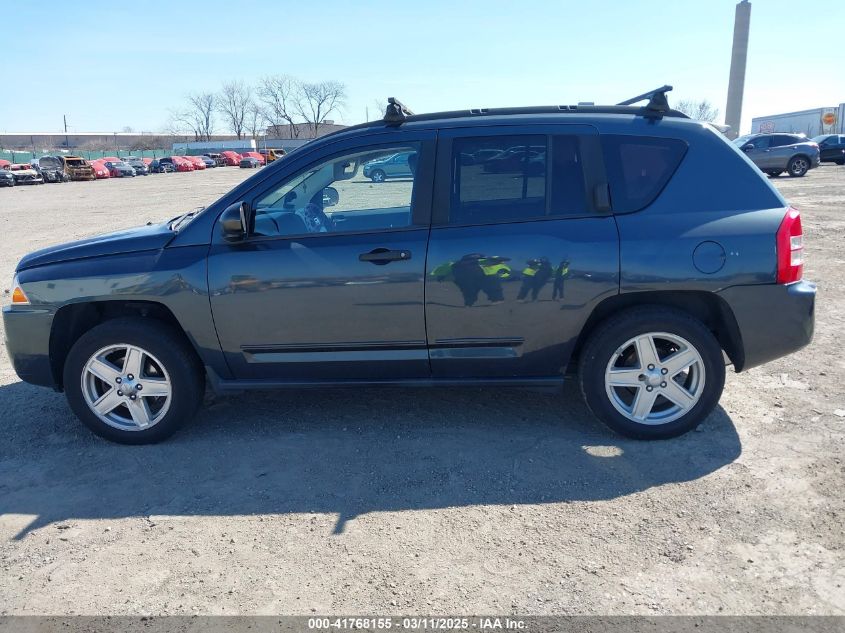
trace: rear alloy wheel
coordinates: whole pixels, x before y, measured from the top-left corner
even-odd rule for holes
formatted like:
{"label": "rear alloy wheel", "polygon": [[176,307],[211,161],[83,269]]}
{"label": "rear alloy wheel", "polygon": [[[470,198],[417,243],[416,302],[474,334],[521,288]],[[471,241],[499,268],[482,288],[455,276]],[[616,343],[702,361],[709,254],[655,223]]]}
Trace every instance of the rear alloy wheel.
{"label": "rear alloy wheel", "polygon": [[70,350],[64,369],[64,385],[69,403],[82,422],[100,436],[119,443],[138,444],[157,442],[171,435],[181,423],[193,415],[201,401],[204,389],[201,371],[193,352],[176,332],[166,324],[139,318],[108,321],[85,333]]}
{"label": "rear alloy wheel", "polygon": [[585,347],[580,360],[581,388],[588,406],[595,415],[620,434],[637,439],[660,439],[678,436],[696,427],[715,407],[723,389],[725,370],[720,347],[712,333],[699,321],[686,313],[671,308],[645,307],[633,309],[610,319],[596,329]]}
{"label": "rear alloy wheel", "polygon": [[386,178],[385,172],[379,169],[377,169],[372,172],[370,177],[373,183],[383,183]]}
{"label": "rear alloy wheel", "polygon": [[802,177],[806,174],[810,167],[809,159],[803,156],[795,156],[788,162],[787,171],[791,177]]}

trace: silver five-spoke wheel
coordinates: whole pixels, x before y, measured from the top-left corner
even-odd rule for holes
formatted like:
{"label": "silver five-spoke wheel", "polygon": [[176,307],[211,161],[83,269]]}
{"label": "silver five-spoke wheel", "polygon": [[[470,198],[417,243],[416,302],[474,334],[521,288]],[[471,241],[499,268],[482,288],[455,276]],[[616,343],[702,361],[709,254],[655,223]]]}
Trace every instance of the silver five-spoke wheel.
{"label": "silver five-spoke wheel", "polygon": [[633,337],[617,348],[607,365],[605,373],[605,389],[613,407],[628,419],[641,424],[658,425],[673,422],[691,410],[699,400],[705,388],[705,372],[703,359],[695,347],[682,337],[664,332],[650,332]]}
{"label": "silver five-spoke wheel", "polygon": [[131,431],[145,430],[155,425],[166,415],[172,400],[171,380],[163,364],[149,352],[137,346],[126,344],[114,344],[103,348],[94,353],[84,365],[81,378],[82,395],[91,411],[103,422],[117,429]]}

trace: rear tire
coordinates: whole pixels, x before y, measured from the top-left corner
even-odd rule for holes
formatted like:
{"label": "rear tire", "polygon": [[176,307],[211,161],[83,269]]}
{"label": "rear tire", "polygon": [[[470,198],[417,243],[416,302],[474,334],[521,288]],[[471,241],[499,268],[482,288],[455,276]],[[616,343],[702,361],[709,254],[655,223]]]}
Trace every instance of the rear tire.
{"label": "rear tire", "polygon": [[105,322],[89,330],[74,344],[67,357],[63,372],[65,394],[74,413],[94,433],[110,441],[125,444],[145,444],[158,442],[167,438],[196,413],[204,395],[204,380],[200,361],[182,336],[172,327],[161,322],[142,318],[122,318]]}
{"label": "rear tire", "polygon": [[383,183],[386,179],[386,175],[384,171],[379,169],[377,169],[372,172],[370,177],[373,183]]}
{"label": "rear tire", "polygon": [[840,165],[845,165],[845,160],[837,160],[836,159],[835,164],[842,166]]}
{"label": "rear tire", "polygon": [[669,307],[645,306],[631,309],[609,319],[595,329],[581,353],[579,367],[581,389],[586,403],[594,415],[619,434],[635,439],[665,439],[679,436],[695,428],[717,405],[724,386],[725,368],[720,346],[711,332],[698,320],[687,313]]}
{"label": "rear tire", "polygon": [[791,158],[786,169],[791,177],[802,177],[806,174],[810,167],[810,162],[807,157],[799,155]]}

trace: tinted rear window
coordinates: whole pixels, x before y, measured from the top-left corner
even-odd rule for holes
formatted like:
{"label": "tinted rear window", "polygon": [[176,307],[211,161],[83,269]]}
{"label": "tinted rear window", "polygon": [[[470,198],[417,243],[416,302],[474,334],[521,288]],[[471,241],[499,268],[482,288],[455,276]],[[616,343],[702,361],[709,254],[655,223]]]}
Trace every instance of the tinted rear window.
{"label": "tinted rear window", "polygon": [[676,170],[687,150],[687,143],[678,139],[613,135],[602,135],[602,143],[611,194],[613,210],[617,212],[629,212],[641,209],[652,203],[660,193]]}

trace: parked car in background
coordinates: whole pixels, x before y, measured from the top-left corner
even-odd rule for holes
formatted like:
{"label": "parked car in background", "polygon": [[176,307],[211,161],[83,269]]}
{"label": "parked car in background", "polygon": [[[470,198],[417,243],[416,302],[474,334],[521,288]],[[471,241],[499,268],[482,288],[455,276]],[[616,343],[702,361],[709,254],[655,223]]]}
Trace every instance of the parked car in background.
{"label": "parked car in background", "polygon": [[41,156],[43,157],[32,159],[30,162],[33,166],[42,176],[45,183],[61,183],[66,182],[70,179],[65,172],[64,164],[61,158],[56,156]]}
{"label": "parked car in background", "polygon": [[124,162],[134,169],[136,175],[141,175],[145,176],[149,174],[149,169],[145,163],[139,158],[130,158],[126,158]]}
{"label": "parked car in background", "polygon": [[[201,407],[206,384],[221,392],[256,388],[340,385],[490,385],[492,405],[501,386],[561,387],[573,369],[588,408],[617,433],[639,439],[666,439],[694,430],[716,407],[724,389],[727,358],[738,373],[794,352],[810,342],[814,327],[815,285],[803,280],[803,235],[801,217],[743,153],[716,130],[669,108],[664,91],[654,91],[647,107],[600,106],[513,108],[411,115],[392,102],[384,118],[325,135],[245,181],[208,206],[163,223],[42,249],[22,257],[11,285],[13,301],[3,309],[8,356],[22,381],[65,390],[71,410],[94,432],[110,440],[134,444],[160,441],[172,433]],[[379,187],[362,197],[359,176],[364,163],[414,151],[419,166],[407,186]],[[481,165],[462,165],[462,154],[516,147],[541,147],[554,169],[532,172],[525,161],[514,161],[511,171],[485,172]],[[664,443],[650,451],[655,459],[678,446]]]}
{"label": "parked car in background", "polygon": [[206,155],[201,155],[197,157],[204,162],[206,168],[216,168],[217,164],[215,160],[210,157]]}
{"label": "parked car in background", "polygon": [[134,169],[126,163],[122,161],[106,161],[104,164],[109,171],[109,175],[113,178],[128,177],[134,177],[136,174]]}
{"label": "parked car in background", "polygon": [[845,135],[841,134],[828,134],[815,137],[811,139],[819,145],[820,157],[821,162],[833,162],[839,165],[845,165]]}
{"label": "parked car in background", "polygon": [[42,176],[34,166],[30,164],[12,164],[9,169],[14,177],[16,185],[31,184],[45,184]]}
{"label": "parked car in background", "polygon": [[83,181],[94,180],[96,177],[95,171],[91,165],[81,157],[69,155],[61,157],[63,161],[65,172],[71,181]]}
{"label": "parked car in background", "polygon": [[[196,169],[192,162],[189,161],[182,156],[173,156],[169,157],[177,172],[192,172]],[[167,160],[165,157],[161,160]]]}
{"label": "parked car in background", "polygon": [[803,135],[778,133],[756,133],[742,136],[733,141],[761,171],[771,176],[777,176],[786,171],[792,177],[802,177],[810,170],[820,165],[819,145]]}
{"label": "parked car in background", "polygon": [[164,161],[164,159],[153,159],[150,164],[149,169],[150,173],[171,173],[175,171],[175,167],[172,162],[168,161]]}
{"label": "parked car in background", "polygon": [[259,161],[260,165],[266,165],[266,160],[264,156],[258,152],[249,151],[241,153],[241,158],[246,157],[250,157],[254,158]]}
{"label": "parked car in background", "polygon": [[409,163],[409,158],[413,152],[402,152],[366,163],[363,167],[362,173],[364,177],[369,178],[375,183],[380,183],[390,178],[408,178],[412,176],[412,172]]}
{"label": "parked car in background", "polygon": [[206,155],[214,161],[216,166],[219,167],[226,166],[226,159],[219,153],[210,153]]}
{"label": "parked car in background", "polygon": [[16,184],[14,176],[12,172],[8,169],[0,167],[0,187],[12,187]]}
{"label": "parked car in background", "polygon": [[259,153],[264,157],[267,164],[285,156],[286,154],[285,150],[281,149],[268,148],[266,149],[259,150]]}
{"label": "parked car in background", "polygon": [[12,163],[9,161],[4,159],[0,159],[0,169],[4,169],[8,170]]}
{"label": "parked car in background", "polygon": [[207,166],[204,160],[199,156],[183,156],[183,158],[189,162],[194,166],[195,170],[206,170]]}
{"label": "parked car in background", "polygon": [[259,160],[251,156],[245,156],[241,158],[239,163],[239,167],[244,168],[258,168],[262,166]]}
{"label": "parked car in background", "polygon": [[240,154],[233,151],[227,150],[220,153],[224,160],[226,166],[238,166],[241,158]]}
{"label": "parked car in background", "polygon": [[89,162],[92,169],[96,179],[106,179],[110,178],[110,173],[103,160],[96,160]]}

